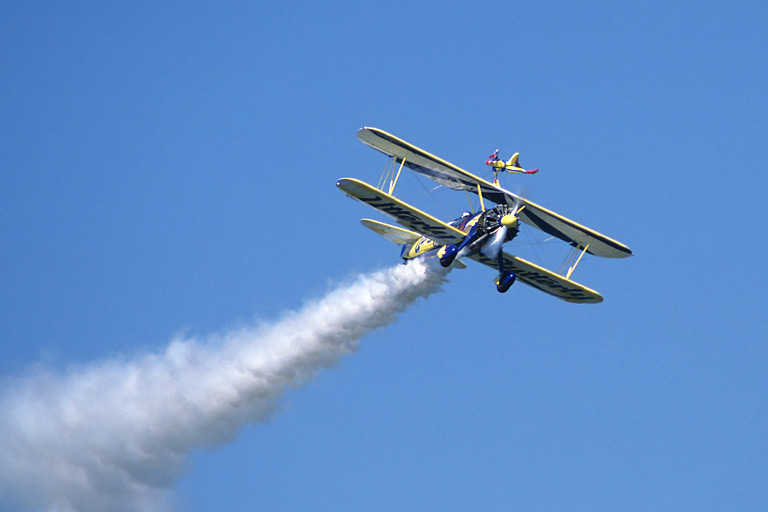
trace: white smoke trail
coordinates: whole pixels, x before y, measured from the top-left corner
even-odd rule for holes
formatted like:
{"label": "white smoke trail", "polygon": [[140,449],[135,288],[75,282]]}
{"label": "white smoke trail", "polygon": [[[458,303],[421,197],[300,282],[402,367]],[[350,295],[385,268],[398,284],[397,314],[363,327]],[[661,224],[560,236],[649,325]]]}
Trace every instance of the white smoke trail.
{"label": "white smoke trail", "polygon": [[39,374],[7,383],[0,395],[0,504],[18,510],[43,510],[63,512],[166,510],[170,491],[190,451],[213,446],[232,438],[245,423],[263,421],[273,412],[283,392],[307,381],[318,371],[357,349],[358,340],[369,331],[387,324],[418,299],[439,290],[446,273],[419,261],[358,278],[355,283],[332,291],[327,296],[269,326],[245,328],[206,340],[173,340],[163,354],[149,355],[126,361],[109,361],[60,375]]}

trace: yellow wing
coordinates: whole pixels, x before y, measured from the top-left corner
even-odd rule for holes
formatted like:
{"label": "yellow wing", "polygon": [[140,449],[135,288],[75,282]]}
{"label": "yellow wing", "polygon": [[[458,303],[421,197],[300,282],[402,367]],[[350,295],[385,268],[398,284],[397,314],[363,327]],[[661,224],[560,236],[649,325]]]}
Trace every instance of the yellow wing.
{"label": "yellow wing", "polygon": [[[466,235],[461,231],[436,218],[409,205],[359,180],[344,178],[337,182],[337,186],[350,197],[369,205],[396,219],[403,226],[430,238],[442,244],[459,244]],[[587,303],[597,303],[603,300],[599,293],[555,273],[520,258],[504,253],[505,268],[515,273],[520,281],[568,302]],[[477,253],[472,258],[495,269],[497,262]],[[387,226],[386,224],[369,221],[376,229],[364,222],[366,226],[381,234],[381,226]],[[400,229],[393,226],[389,228]]]}
{"label": "yellow wing", "polygon": [[[512,271],[516,276],[518,280],[522,282],[563,300],[574,303],[599,303],[603,301],[603,297],[597,292],[587,287],[521,258],[503,252],[505,270]],[[479,253],[469,257],[492,268],[497,269],[496,261]]]}
{"label": "yellow wing", "polygon": [[396,219],[399,224],[442,244],[456,244],[461,242],[465,235],[463,232],[400,200],[359,180],[348,178],[342,178],[337,182],[337,186],[350,197],[369,205]]}
{"label": "yellow wing", "polygon": [[365,127],[359,130],[357,136],[367,145],[392,157],[412,170],[426,176],[440,184],[455,190],[464,190],[475,194],[482,193],[483,198],[498,204],[505,204],[510,206],[525,205],[518,216],[521,221],[577,247],[583,248],[588,246],[587,252],[597,256],[616,258],[631,256],[632,252],[627,246],[550,210],[518,196],[390,134],[376,128]]}

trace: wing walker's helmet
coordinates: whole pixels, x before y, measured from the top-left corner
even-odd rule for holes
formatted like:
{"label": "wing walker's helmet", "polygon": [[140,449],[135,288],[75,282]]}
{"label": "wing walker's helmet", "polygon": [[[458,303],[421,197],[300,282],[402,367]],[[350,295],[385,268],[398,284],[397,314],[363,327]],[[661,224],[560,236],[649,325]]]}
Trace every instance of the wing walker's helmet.
{"label": "wing walker's helmet", "polygon": [[499,153],[499,149],[496,149],[488,158],[487,162],[486,160],[486,165],[493,166],[495,162],[499,161],[499,156],[498,158]]}

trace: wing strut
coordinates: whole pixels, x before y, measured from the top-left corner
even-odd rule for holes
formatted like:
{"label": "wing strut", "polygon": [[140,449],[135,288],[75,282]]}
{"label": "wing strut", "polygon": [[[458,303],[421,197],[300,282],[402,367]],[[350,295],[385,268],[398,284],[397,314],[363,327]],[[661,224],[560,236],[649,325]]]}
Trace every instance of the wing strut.
{"label": "wing strut", "polygon": [[402,158],[401,164],[397,173],[390,184],[388,195],[392,195],[396,184],[398,180],[406,160],[408,153],[406,153],[405,157]]}
{"label": "wing strut", "polygon": [[473,204],[472,203],[471,199],[467,190],[466,189],[464,190],[470,206],[470,211],[471,209],[472,213],[475,213]]}
{"label": "wing strut", "polygon": [[389,178],[390,172],[394,172],[394,159],[390,157],[387,162],[387,164],[377,184],[376,189],[383,190],[384,183],[386,183]]}
{"label": "wing strut", "polygon": [[[574,263],[570,266],[566,275],[565,274],[566,279],[569,279],[571,275],[576,268],[583,256],[586,252],[590,244],[587,244],[583,249]],[[568,260],[573,260],[576,256],[578,249],[580,249],[580,246],[576,246],[564,265],[565,266]]]}
{"label": "wing strut", "polygon": [[480,201],[480,205],[481,209],[484,213],[485,209],[483,199],[482,191],[480,185],[480,184],[477,185],[478,194]]}

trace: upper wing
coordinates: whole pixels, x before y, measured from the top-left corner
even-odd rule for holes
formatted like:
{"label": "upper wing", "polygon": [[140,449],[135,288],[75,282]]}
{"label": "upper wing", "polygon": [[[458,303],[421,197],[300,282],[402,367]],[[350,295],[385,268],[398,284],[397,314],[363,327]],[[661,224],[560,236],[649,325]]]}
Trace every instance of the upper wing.
{"label": "upper wing", "polygon": [[[486,197],[486,189],[498,196],[497,188],[490,183],[462,169],[384,131],[376,128],[364,127],[357,132],[358,138],[367,145],[393,158],[400,164],[405,159],[405,166],[432,179],[441,184],[455,190],[465,190],[477,192],[477,186],[481,185],[483,189],[483,196]],[[496,200],[490,198],[488,199],[498,203],[505,202]]]}
{"label": "upper wing", "polygon": [[524,222],[581,249],[588,247],[587,252],[597,256],[613,258],[621,258],[631,256],[632,252],[627,246],[604,235],[564,217],[556,213],[529,201],[521,198],[510,192],[502,190],[510,206],[517,202],[526,206],[518,214],[519,219]]}
{"label": "upper wing", "polygon": [[412,230],[422,234],[442,244],[459,244],[466,234],[459,230],[403,202],[396,198],[361,181],[349,178],[344,178],[337,181],[337,186],[349,196],[371,206],[396,219],[398,223]]}
{"label": "upper wing", "polygon": [[[551,271],[515,256],[503,252],[505,269],[514,272],[518,280],[565,301],[576,303],[599,303],[603,301],[603,297],[597,292]],[[494,269],[498,269],[496,261],[479,253],[470,257]]]}
{"label": "upper wing", "polygon": [[366,127],[359,130],[357,136],[367,145],[394,158],[398,162],[403,162],[406,167],[454,190],[465,190],[476,194],[482,193],[483,198],[498,204],[506,204],[510,206],[524,205],[518,216],[520,220],[568,243],[581,248],[588,247],[587,252],[597,256],[617,258],[631,256],[631,250],[623,244],[497,186],[390,134],[375,128]]}

